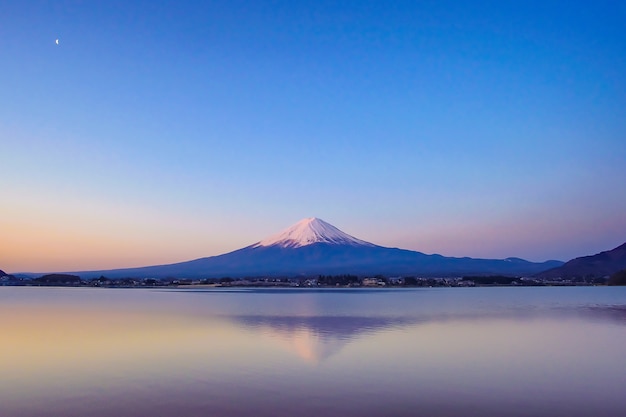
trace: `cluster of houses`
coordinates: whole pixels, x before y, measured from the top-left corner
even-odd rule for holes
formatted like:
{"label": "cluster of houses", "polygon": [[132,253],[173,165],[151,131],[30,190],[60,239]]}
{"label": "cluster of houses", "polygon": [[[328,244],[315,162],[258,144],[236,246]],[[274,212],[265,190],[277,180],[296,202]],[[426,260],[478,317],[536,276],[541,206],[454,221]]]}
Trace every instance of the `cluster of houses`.
{"label": "cluster of houses", "polygon": [[267,278],[252,278],[222,281],[215,284],[219,286],[277,286],[300,287],[335,287],[339,286],[348,287],[396,287],[409,286],[432,287],[471,287],[476,285],[472,280],[466,280],[461,277],[451,278],[440,278],[390,277],[376,276],[357,278],[347,283],[343,280],[329,280],[327,276],[325,279],[315,278],[293,278],[289,279]]}
{"label": "cluster of houses", "polygon": [[232,278],[183,279],[175,278],[160,279],[156,278],[132,278],[112,279],[103,276],[85,281],[78,276],[62,274],[53,274],[31,279],[6,275],[0,276],[0,286],[70,286],[93,287],[163,287],[174,286],[249,287],[396,287],[449,287],[500,286],[566,285],[597,285],[602,283],[596,282],[561,280],[553,280],[549,281],[526,278],[495,276],[457,277],[386,277],[381,275],[365,277],[359,277],[351,275],[288,278],[262,277],[236,279]]}

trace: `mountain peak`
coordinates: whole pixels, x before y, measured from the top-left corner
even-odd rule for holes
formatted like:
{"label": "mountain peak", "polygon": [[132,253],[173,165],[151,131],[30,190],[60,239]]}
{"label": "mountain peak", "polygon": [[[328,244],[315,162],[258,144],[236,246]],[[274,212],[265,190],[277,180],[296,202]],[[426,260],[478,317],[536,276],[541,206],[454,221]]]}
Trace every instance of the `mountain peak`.
{"label": "mountain peak", "polygon": [[338,245],[363,246],[376,246],[372,244],[358,239],[343,232],[334,226],[316,217],[310,217],[302,220],[279,233],[269,237],[252,246],[257,247],[277,246],[285,248],[295,248],[310,245],[316,243],[326,243]]}

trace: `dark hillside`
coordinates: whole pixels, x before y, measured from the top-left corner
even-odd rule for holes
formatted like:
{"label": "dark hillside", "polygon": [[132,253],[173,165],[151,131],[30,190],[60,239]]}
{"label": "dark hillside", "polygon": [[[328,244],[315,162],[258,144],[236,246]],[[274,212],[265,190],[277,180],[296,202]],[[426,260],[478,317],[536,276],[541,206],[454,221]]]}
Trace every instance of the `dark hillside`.
{"label": "dark hillside", "polygon": [[612,250],[602,252],[595,255],[576,258],[559,267],[537,274],[537,278],[554,278],[601,277],[608,276],[626,268],[626,242]]}

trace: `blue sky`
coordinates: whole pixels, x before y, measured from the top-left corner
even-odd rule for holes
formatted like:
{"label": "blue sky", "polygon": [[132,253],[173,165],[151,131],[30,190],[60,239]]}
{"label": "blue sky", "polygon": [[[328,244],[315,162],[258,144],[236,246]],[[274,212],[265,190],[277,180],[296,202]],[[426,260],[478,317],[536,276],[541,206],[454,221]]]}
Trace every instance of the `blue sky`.
{"label": "blue sky", "polygon": [[453,256],[495,257],[520,256],[531,260],[566,259],[609,249],[626,241],[626,4],[620,2],[394,1],[251,1],[175,2],[17,1],[0,3],[0,53],[3,58],[0,103],[0,156],[2,160],[0,220],[0,269],[12,271],[119,267],[171,262],[218,254],[253,243],[305,217],[317,216],[362,239],[379,244]]}

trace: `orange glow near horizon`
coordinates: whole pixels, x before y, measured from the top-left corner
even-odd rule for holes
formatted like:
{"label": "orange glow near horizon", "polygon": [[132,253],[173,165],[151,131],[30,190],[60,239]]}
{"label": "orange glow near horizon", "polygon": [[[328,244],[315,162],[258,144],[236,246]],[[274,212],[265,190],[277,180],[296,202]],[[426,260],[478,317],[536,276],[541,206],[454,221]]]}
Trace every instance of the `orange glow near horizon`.
{"label": "orange glow near horizon", "polygon": [[168,213],[135,207],[100,207],[96,204],[76,201],[68,207],[61,205],[48,204],[45,211],[35,209],[39,206],[35,200],[12,208],[8,207],[0,208],[0,228],[2,235],[0,242],[0,269],[8,273],[21,272],[42,272],[111,269],[181,262],[202,257],[221,254],[219,244],[230,244],[234,250],[237,244],[227,238],[216,240],[206,233],[190,218],[176,218],[176,223],[168,218]]}

